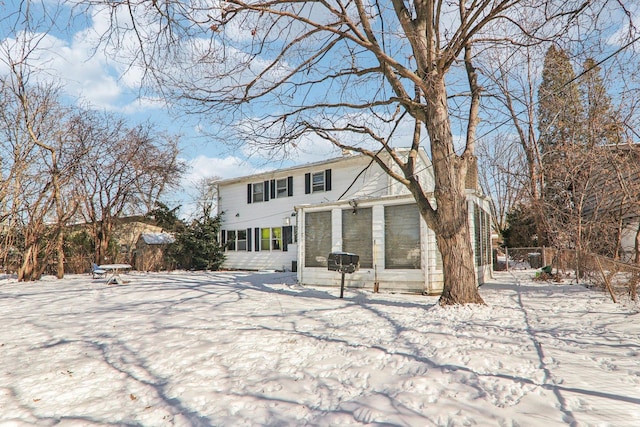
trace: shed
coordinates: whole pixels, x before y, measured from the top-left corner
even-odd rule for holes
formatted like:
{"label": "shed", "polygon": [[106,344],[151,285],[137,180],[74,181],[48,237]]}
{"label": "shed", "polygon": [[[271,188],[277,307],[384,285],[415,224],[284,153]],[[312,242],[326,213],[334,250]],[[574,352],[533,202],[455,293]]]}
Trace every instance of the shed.
{"label": "shed", "polygon": [[165,258],[165,253],[168,246],[175,242],[175,238],[167,233],[161,232],[159,233],[142,233],[136,243],[136,248],[134,255],[133,263],[136,270],[143,271],[155,271],[164,270],[168,268]]}

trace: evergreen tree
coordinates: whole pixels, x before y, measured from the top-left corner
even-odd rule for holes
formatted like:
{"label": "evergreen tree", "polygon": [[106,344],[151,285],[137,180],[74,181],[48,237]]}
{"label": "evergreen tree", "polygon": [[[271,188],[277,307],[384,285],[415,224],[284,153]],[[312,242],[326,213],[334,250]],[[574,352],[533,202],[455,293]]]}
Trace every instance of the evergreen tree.
{"label": "evergreen tree", "polygon": [[585,145],[584,112],[579,85],[568,55],[564,50],[551,46],[546,53],[541,83],[538,90],[538,122],[540,150],[543,156],[542,161],[544,184],[541,207],[543,218],[539,232],[539,243],[543,245],[559,245],[567,242],[559,242],[558,231],[566,229],[571,216],[573,200],[573,163]]}
{"label": "evergreen tree", "polygon": [[165,204],[158,201],[156,204],[156,208],[150,211],[146,215],[146,217],[152,220],[160,227],[164,230],[171,233],[183,231],[185,227],[184,222],[178,218],[178,213],[180,206],[171,209]]}
{"label": "evergreen tree", "polygon": [[194,220],[189,224],[180,232],[175,235],[176,240],[169,251],[169,255],[179,268],[198,270],[218,270],[224,261],[224,256],[223,247],[218,240],[218,236],[220,229],[221,219],[221,215],[212,217],[209,210],[205,209],[201,217]]}
{"label": "evergreen tree", "polygon": [[[551,46],[548,50],[545,57],[541,83],[538,92],[538,127],[540,135],[539,139],[542,151],[546,153],[553,152],[555,148],[577,143],[582,140],[581,124],[584,115],[578,83],[567,53],[561,49]],[[553,154],[548,160],[553,159]]]}
{"label": "evergreen tree", "polygon": [[506,214],[507,228],[503,231],[502,236],[504,240],[504,246],[512,248],[527,247],[534,247],[539,245],[536,232],[536,224],[534,218],[535,213],[532,205],[526,204],[522,204],[514,207]]}
{"label": "evergreen tree", "polygon": [[601,70],[593,58],[588,58],[583,65],[583,75],[581,79],[581,86],[582,96],[586,112],[586,120],[585,129],[588,147],[604,144],[617,144],[621,142],[621,133],[622,127],[613,108],[611,101],[601,75]]}

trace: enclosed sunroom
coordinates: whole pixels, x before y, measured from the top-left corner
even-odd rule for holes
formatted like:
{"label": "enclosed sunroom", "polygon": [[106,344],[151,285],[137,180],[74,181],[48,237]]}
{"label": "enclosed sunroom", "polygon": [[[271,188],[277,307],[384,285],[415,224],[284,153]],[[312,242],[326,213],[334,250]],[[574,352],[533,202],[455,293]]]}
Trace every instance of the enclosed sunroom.
{"label": "enclosed sunroom", "polygon": [[[352,288],[377,289],[382,292],[413,292],[436,295],[442,292],[443,286],[442,260],[436,244],[435,234],[426,224],[420,215],[416,204],[410,195],[402,195],[360,200],[355,199],[314,205],[297,206],[298,235],[298,281],[302,284],[320,286],[340,286],[341,275],[327,269],[327,258],[331,252],[348,252],[358,254],[360,263],[359,270],[345,277],[345,287]],[[468,196],[469,224],[474,247],[477,278],[480,285],[491,274],[490,219],[488,200],[469,190]]]}

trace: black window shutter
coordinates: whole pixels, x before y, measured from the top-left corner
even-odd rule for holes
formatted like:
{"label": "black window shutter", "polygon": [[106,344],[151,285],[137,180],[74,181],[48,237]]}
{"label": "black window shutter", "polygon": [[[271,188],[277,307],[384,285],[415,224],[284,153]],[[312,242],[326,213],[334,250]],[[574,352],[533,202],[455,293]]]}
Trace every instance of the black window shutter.
{"label": "black window shutter", "polygon": [[270,184],[271,199],[275,199],[276,197],[276,184],[275,186],[276,181],[271,179]]}
{"label": "black window shutter", "polygon": [[226,230],[221,230],[220,235],[221,242],[221,246],[226,249],[225,247],[226,245]]}
{"label": "black window shutter", "polygon": [[288,251],[288,244],[293,242],[292,241],[292,231],[293,227],[291,226],[284,226],[283,229],[282,233],[283,239],[283,251]]}
{"label": "black window shutter", "polygon": [[331,169],[327,169],[326,171],[325,169],[325,191],[329,191],[332,189],[331,182]]}
{"label": "black window shutter", "polygon": [[306,173],[305,176],[305,194],[310,194],[311,192],[311,175],[310,173]]}
{"label": "black window shutter", "polygon": [[248,183],[250,184],[247,184],[247,203],[250,204],[252,203],[252,184]]}
{"label": "black window shutter", "polygon": [[268,180],[263,182],[264,201],[268,201],[269,199],[269,182]]}
{"label": "black window shutter", "polygon": [[252,251],[252,232],[251,228],[249,228],[246,230],[247,236],[247,251]]}
{"label": "black window shutter", "polygon": [[255,238],[254,245],[255,251],[259,251],[260,249],[260,228],[256,227],[254,230],[255,234],[254,233]]}
{"label": "black window shutter", "polygon": [[288,180],[287,184],[288,192],[288,197],[294,196],[293,195],[293,176],[290,176],[286,179]]}

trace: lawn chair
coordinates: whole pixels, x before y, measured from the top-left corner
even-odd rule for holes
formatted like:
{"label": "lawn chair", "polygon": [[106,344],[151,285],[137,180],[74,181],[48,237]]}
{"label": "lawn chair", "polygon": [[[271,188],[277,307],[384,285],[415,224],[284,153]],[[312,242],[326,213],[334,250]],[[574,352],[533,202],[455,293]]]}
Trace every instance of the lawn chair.
{"label": "lawn chair", "polygon": [[106,275],[107,271],[103,269],[100,268],[97,264],[93,263],[92,266],[92,275],[93,279],[100,278],[104,278]]}

